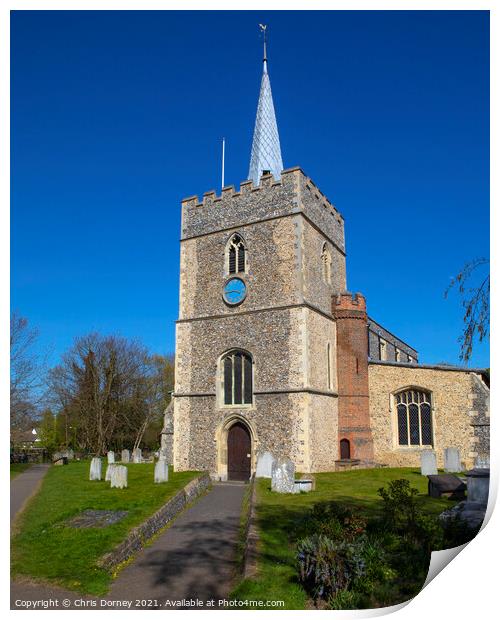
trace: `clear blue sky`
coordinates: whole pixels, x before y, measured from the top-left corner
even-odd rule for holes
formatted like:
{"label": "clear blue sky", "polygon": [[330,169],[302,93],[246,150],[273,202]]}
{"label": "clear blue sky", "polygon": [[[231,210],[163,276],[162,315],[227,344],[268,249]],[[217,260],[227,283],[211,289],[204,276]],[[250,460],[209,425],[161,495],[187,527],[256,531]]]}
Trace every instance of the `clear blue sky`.
{"label": "clear blue sky", "polygon": [[[139,338],[155,352],[174,351],[174,324],[178,310],[178,265],[181,197],[220,188],[220,136],[226,136],[226,183],[238,184],[246,179],[261,71],[261,46],[257,23],[269,23],[270,72],[285,167],[300,165],[345,216],[349,288],[366,294],[370,315],[419,350],[421,363],[458,362],[461,309],[457,295],[445,301],[443,291],[465,261],[489,254],[489,18],[487,12],[205,12],[19,11],[12,13],[12,219],[11,304],[40,329],[40,348],[50,349],[53,364],[76,336],[95,330]],[[487,344],[477,347],[470,365],[490,365]]]}

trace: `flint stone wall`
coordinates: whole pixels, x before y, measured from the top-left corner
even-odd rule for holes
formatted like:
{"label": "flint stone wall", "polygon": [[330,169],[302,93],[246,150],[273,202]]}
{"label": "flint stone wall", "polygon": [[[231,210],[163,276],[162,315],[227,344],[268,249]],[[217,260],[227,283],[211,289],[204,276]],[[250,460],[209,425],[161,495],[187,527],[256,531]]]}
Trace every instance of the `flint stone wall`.
{"label": "flint stone wall", "polygon": [[109,553],[105,555],[99,560],[98,565],[110,571],[133,556],[145,546],[146,542],[171,521],[183,510],[185,506],[191,502],[205,491],[210,485],[210,477],[205,473],[191,481],[173,497],[168,500],[160,509],[145,521],[130,532],[125,540]]}
{"label": "flint stone wall", "polygon": [[444,449],[453,446],[460,450],[461,459],[467,469],[473,467],[479,441],[472,424],[477,417],[479,409],[485,401],[487,387],[482,397],[478,399],[475,382],[480,380],[474,372],[470,371],[443,370],[434,368],[426,368],[416,365],[412,367],[386,364],[369,363],[370,417],[371,421],[376,462],[395,467],[409,466],[420,467],[420,452],[425,448],[413,447],[402,447],[398,445],[396,410],[390,396],[401,390],[413,387],[430,391],[433,408],[433,427],[434,443],[433,448],[436,452],[438,469],[444,467]]}

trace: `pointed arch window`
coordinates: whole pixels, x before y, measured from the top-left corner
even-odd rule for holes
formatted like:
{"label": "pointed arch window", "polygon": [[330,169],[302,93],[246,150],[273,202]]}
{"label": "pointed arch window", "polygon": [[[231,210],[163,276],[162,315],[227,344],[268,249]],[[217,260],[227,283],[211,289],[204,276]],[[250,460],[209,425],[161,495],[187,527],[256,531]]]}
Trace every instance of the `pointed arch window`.
{"label": "pointed arch window", "polygon": [[323,245],[321,257],[323,281],[327,284],[331,284],[331,272],[332,260],[330,251],[326,242]]}
{"label": "pointed arch window", "polygon": [[414,389],[409,389],[394,395],[397,413],[398,435],[398,442],[400,446],[433,446],[433,440],[431,396],[430,393],[422,390]]}
{"label": "pointed arch window", "polygon": [[222,389],[223,403],[226,406],[251,405],[253,401],[253,376],[252,359],[249,353],[239,350],[234,350],[225,354],[221,360]]}
{"label": "pointed arch window", "polygon": [[231,237],[228,243],[226,255],[227,274],[246,273],[247,258],[247,254],[245,245],[241,236],[236,234]]}

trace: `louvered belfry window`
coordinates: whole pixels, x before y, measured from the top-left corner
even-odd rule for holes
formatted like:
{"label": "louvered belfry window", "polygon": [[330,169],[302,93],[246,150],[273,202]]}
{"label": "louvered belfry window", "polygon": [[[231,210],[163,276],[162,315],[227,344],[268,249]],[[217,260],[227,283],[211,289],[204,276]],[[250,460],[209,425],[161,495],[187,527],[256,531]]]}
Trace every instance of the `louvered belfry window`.
{"label": "louvered belfry window", "polygon": [[224,405],[248,405],[252,404],[253,392],[252,365],[252,360],[249,354],[242,351],[232,351],[225,355],[222,360]]}
{"label": "louvered belfry window", "polygon": [[324,282],[331,285],[331,270],[332,260],[330,252],[326,243],[323,245],[321,257],[323,277]]}
{"label": "louvered belfry window", "polygon": [[430,394],[421,390],[412,389],[401,392],[395,395],[395,400],[397,411],[398,433],[398,439],[399,445],[410,446],[420,446],[433,445],[432,419]]}
{"label": "louvered belfry window", "polygon": [[235,235],[230,239],[228,254],[228,270],[229,274],[242,273],[246,271],[246,250],[243,241],[239,235]]}

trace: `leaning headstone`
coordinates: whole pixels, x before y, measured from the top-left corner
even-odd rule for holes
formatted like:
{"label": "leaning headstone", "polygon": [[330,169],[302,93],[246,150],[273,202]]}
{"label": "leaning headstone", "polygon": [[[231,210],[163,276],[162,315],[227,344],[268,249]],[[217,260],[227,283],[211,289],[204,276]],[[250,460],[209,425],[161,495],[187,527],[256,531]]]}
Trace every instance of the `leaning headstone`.
{"label": "leaning headstone", "polygon": [[457,473],[462,471],[460,459],[460,453],[458,448],[446,448],[444,451],[444,468],[445,472],[453,473]]}
{"label": "leaning headstone", "polygon": [[107,454],[108,465],[109,464],[115,463],[115,455],[113,451],[109,451]]}
{"label": "leaning headstone", "polygon": [[421,463],[421,475],[425,476],[430,475],[438,475],[436,456],[435,452],[432,450],[423,450],[420,455]]}
{"label": "leaning headstone", "polygon": [[165,460],[158,460],[155,466],[154,475],[154,482],[157,483],[168,482],[168,462]]}
{"label": "leaning headstone", "polygon": [[124,449],[121,453],[121,461],[124,463],[129,463],[130,461],[130,452],[128,449]]}
{"label": "leaning headstone", "polygon": [[142,461],[142,450],[139,448],[135,448],[137,449],[134,449],[132,454],[134,463],[141,463]]}
{"label": "leaning headstone", "polygon": [[273,456],[270,452],[266,451],[258,455],[257,461],[256,472],[256,478],[272,478],[272,466],[275,460]]}
{"label": "leaning headstone", "polygon": [[116,466],[116,464],[115,463],[111,463],[109,464],[108,464],[105,475],[105,481],[108,482],[112,479],[111,478],[112,471]]}
{"label": "leaning headstone", "polygon": [[95,457],[91,459],[90,472],[90,480],[92,481],[99,480],[100,482],[102,475],[102,462],[99,457]]}
{"label": "leaning headstone", "polygon": [[295,464],[289,459],[282,459],[274,462],[272,466],[271,486],[271,490],[280,493],[295,493],[295,488],[294,478],[295,476]]}
{"label": "leaning headstone", "polygon": [[120,465],[115,465],[111,471],[111,488],[127,488],[127,477],[128,471],[126,466]]}

